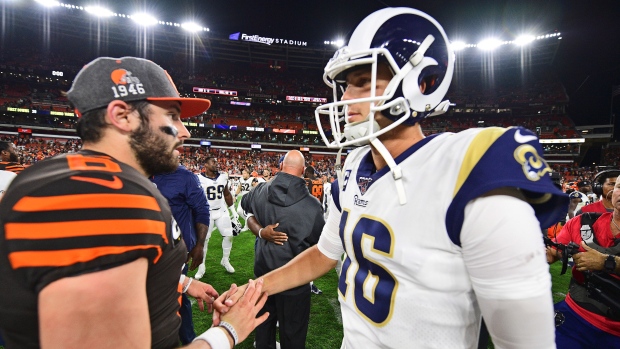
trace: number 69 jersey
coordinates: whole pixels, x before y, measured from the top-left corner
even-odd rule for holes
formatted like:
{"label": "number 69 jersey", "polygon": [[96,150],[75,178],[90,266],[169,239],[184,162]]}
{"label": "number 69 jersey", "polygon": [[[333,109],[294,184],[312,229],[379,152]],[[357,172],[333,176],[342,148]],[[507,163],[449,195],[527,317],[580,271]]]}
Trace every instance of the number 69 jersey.
{"label": "number 69 jersey", "polygon": [[228,183],[228,175],[224,173],[218,173],[217,177],[215,178],[206,177],[200,174],[197,175],[199,181],[205,193],[207,199],[209,203],[211,220],[215,220],[221,216],[221,212],[228,214],[227,207],[224,196],[224,191]]}
{"label": "number 69 jersey", "polygon": [[465,217],[465,206],[472,200],[494,189],[505,187],[518,187],[528,199],[542,226],[548,226],[562,218],[562,208],[567,206],[567,197],[553,186],[549,176],[550,168],[540,155],[542,151],[536,136],[522,128],[488,128],[467,130],[456,134],[442,134],[428,137],[414,145],[394,160],[402,169],[407,204],[400,205],[394,180],[387,166],[376,172],[368,145],[350,153],[345,162],[342,189],[335,183],[332,187],[333,207],[318,245],[321,252],[333,260],[345,252],[347,257],[343,264],[339,284],[339,294],[345,334],[343,348],[471,348],[476,346],[480,317],[480,312],[461,250],[460,232]]}

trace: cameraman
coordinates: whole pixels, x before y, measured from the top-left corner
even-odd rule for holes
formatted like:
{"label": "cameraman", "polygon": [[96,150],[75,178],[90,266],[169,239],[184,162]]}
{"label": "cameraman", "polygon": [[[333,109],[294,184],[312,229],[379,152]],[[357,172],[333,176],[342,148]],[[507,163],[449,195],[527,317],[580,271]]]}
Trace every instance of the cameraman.
{"label": "cameraman", "polygon": [[[620,315],[612,310],[606,305],[589,297],[586,277],[592,271],[603,270],[609,273],[615,272],[617,268],[615,255],[619,254],[620,249],[615,240],[620,237],[620,187],[615,187],[611,196],[614,208],[613,212],[602,213],[591,226],[582,224],[582,219],[586,220],[585,215],[579,215],[567,222],[558,235],[556,242],[565,245],[573,242],[582,246],[579,252],[574,255],[575,265],[570,283],[569,290],[565,300],[556,304],[556,344],[558,348],[620,348]],[[555,248],[547,247],[547,258],[549,263],[553,263],[562,257],[561,252]],[[587,244],[590,248],[598,251],[602,255],[607,255],[601,269],[600,264],[594,262],[594,253],[582,247]],[[614,275],[616,283],[620,283],[619,279]]]}

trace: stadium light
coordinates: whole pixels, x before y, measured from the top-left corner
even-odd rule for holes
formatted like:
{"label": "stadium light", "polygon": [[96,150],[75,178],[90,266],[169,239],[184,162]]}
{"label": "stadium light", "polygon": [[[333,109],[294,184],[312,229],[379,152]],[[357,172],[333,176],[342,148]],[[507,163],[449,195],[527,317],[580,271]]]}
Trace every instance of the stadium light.
{"label": "stadium light", "polygon": [[452,47],[454,51],[459,51],[465,48],[468,45],[464,42],[460,41],[455,41],[457,42],[452,42]]}
{"label": "stadium light", "polygon": [[334,44],[338,47],[342,47],[344,45],[344,41],[345,40],[340,39],[336,40]]}
{"label": "stadium light", "polygon": [[58,1],[52,0],[34,0],[38,3],[46,7],[49,7],[60,6],[60,4]]}
{"label": "stadium light", "polygon": [[477,47],[482,50],[489,51],[491,51],[502,45],[502,41],[498,39],[494,38],[491,38],[483,40],[482,41],[478,43]]}
{"label": "stadium light", "polygon": [[536,39],[536,37],[532,35],[521,35],[514,40],[514,43],[517,45],[522,46],[526,45],[530,43]]}
{"label": "stadium light", "polygon": [[145,26],[150,26],[154,25],[158,23],[158,20],[152,16],[145,13],[139,13],[131,16],[131,19],[140,25]]}
{"label": "stadium light", "polygon": [[95,16],[100,17],[110,17],[114,15],[114,14],[115,13],[108,9],[98,6],[88,6],[84,8],[85,11]]}
{"label": "stadium light", "polygon": [[189,32],[196,33],[196,32],[203,31],[203,27],[193,22],[186,22],[181,24],[181,28]]}

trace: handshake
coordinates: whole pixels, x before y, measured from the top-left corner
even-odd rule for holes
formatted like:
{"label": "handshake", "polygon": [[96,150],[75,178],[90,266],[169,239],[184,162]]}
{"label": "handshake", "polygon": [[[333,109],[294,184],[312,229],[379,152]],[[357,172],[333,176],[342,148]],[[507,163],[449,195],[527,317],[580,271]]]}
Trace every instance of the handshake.
{"label": "handshake", "polygon": [[217,298],[213,304],[214,308],[213,317],[213,327],[194,339],[194,341],[202,340],[207,342],[212,349],[227,349],[233,347],[246,338],[254,329],[268,318],[269,314],[268,312],[257,318],[257,314],[263,307],[267,299],[267,293],[262,294],[263,278],[256,281],[250,279],[247,285],[238,287],[233,283],[230,289]]}

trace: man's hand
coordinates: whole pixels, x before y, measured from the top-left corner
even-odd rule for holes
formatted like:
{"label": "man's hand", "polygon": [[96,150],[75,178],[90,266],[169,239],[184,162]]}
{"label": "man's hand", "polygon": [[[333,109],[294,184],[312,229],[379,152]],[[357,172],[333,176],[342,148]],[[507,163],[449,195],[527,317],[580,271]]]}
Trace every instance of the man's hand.
{"label": "man's hand", "polygon": [[[256,317],[259,311],[263,308],[267,298],[267,293],[261,294],[263,282],[263,278],[257,281],[249,280],[249,283],[245,285],[241,288],[237,288],[234,284],[229,291],[233,291],[235,298],[235,305],[229,308],[226,314],[223,314],[221,320],[225,321],[232,325],[238,335],[240,341],[244,340],[254,329],[268,318],[269,313],[265,312],[261,317]],[[214,312],[214,317],[213,326],[218,326],[220,322],[219,318],[215,321],[216,312]]]}
{"label": "man's hand", "polygon": [[[219,325],[222,316],[228,312],[232,306],[236,304],[245,291],[248,286],[248,283],[240,287],[239,288],[236,284],[232,284],[230,289],[224,293],[213,302],[213,306],[214,310],[213,315],[213,326]],[[262,280],[261,282],[261,288],[262,286]]]}
{"label": "man's hand", "polygon": [[197,243],[191,251],[189,252],[187,262],[189,262],[191,258],[191,264],[189,268],[191,270],[195,270],[203,261],[204,256],[203,252],[204,246],[202,243]]}
{"label": "man's hand", "polygon": [[547,247],[546,248],[546,253],[547,261],[550,265],[551,264],[562,258],[561,252],[555,248],[549,246]]}
{"label": "man's hand", "polygon": [[202,282],[198,280],[193,280],[188,289],[186,293],[196,299],[200,310],[204,312],[204,303],[207,302],[207,307],[209,314],[213,309],[213,303],[215,299],[219,297],[218,292],[210,285]]}
{"label": "man's hand", "polygon": [[275,223],[277,224],[268,225],[263,228],[260,232],[260,237],[263,239],[271,242],[278,245],[281,245],[289,239],[286,233],[274,230],[279,226],[279,223]]}
{"label": "man's hand", "polygon": [[575,263],[577,270],[582,271],[598,271],[603,270],[605,261],[608,256],[595,250],[590,247],[584,242],[582,240],[581,245],[586,251],[578,253],[573,255],[573,259]]}

